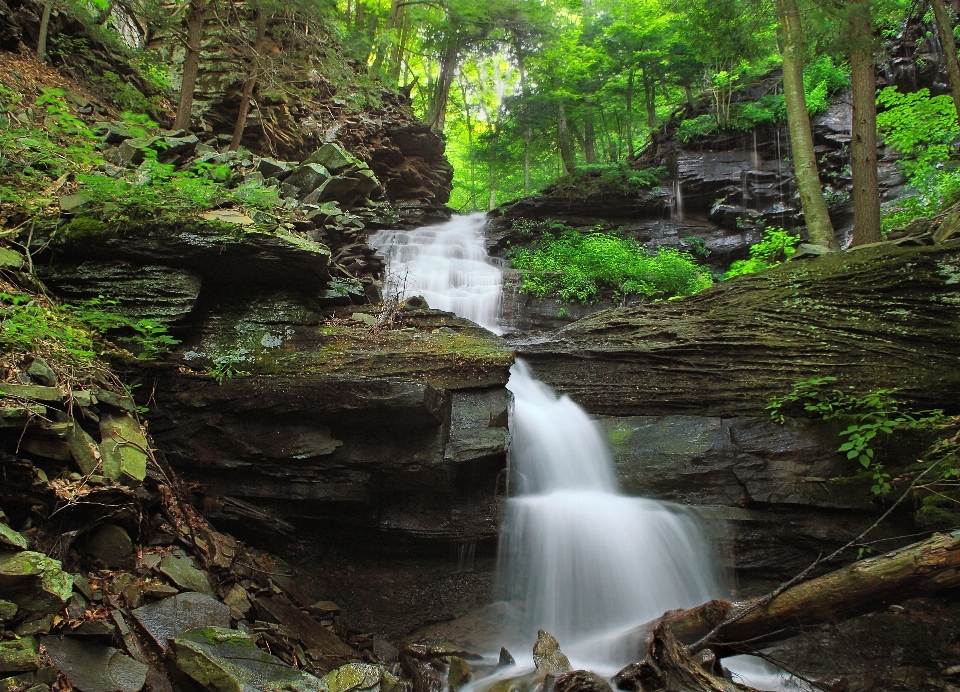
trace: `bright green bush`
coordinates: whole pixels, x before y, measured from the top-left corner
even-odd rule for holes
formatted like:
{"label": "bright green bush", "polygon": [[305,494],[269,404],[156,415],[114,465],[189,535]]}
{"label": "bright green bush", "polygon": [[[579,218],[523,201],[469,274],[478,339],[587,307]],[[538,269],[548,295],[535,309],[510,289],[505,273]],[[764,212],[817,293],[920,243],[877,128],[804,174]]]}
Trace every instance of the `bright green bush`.
{"label": "bright green bush", "polygon": [[941,208],[960,200],[960,171],[953,157],[955,144],[960,134],[955,107],[949,95],[931,97],[927,89],[906,95],[889,86],[880,92],[877,102],[883,109],[877,117],[879,131],[886,141],[905,156],[899,163],[908,181],[908,194],[885,206],[882,227],[884,231],[903,226],[915,219],[936,214]]}
{"label": "bright green bush", "polygon": [[562,299],[589,302],[597,300],[603,290],[611,290],[617,294],[631,294],[665,298],[691,295],[713,285],[709,273],[699,266],[688,253],[662,247],[656,255],[652,255],[636,241],[601,232],[595,232],[584,235],[573,229],[566,229],[558,235],[545,234],[535,246],[515,251],[511,258],[512,266],[520,270],[522,278],[521,291],[540,297],[555,295]]}
{"label": "bright green bush", "polygon": [[759,243],[750,247],[750,259],[735,261],[723,277],[726,279],[736,276],[758,273],[777,265],[789,259],[796,251],[796,246],[800,241],[800,236],[791,234],[783,229],[766,228],[764,232],[764,239]]}
{"label": "bright green bush", "polygon": [[666,174],[666,169],[661,167],[639,170],[634,169],[624,162],[611,164],[592,164],[579,167],[570,174],[559,179],[555,185],[557,191],[568,196],[581,198],[603,194],[612,194],[631,195],[658,185]]}

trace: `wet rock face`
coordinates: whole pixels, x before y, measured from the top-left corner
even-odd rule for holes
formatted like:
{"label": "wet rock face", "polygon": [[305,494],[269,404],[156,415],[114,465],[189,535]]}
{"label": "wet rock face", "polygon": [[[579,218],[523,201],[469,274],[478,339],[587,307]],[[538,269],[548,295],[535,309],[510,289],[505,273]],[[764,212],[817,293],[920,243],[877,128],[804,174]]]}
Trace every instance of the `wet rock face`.
{"label": "wet rock face", "polygon": [[839,547],[874,522],[875,510],[867,484],[833,480],[852,471],[844,455],[838,453],[836,433],[824,426],[789,421],[783,426],[768,418],[752,417],[721,418],[697,416],[598,417],[609,442],[621,487],[629,494],[698,507],[707,526],[728,525],[727,534],[715,538],[729,547],[726,561],[744,577],[785,578],[805,568],[827,546]]}
{"label": "wet rock face", "polygon": [[[498,477],[505,464],[507,392],[503,389],[512,357],[492,334],[449,314],[426,310],[403,312],[404,328],[376,332],[360,319],[326,327],[304,299],[295,310],[295,295],[264,294],[236,305],[236,313],[213,305],[197,316],[196,329],[174,356],[187,367],[197,368],[224,353],[238,358],[234,368],[249,373],[224,378],[221,384],[201,371],[159,379],[151,414],[151,433],[170,461],[190,479],[199,483],[217,524],[242,534],[303,531],[349,541],[370,540],[379,535],[396,535],[432,544],[480,540],[495,536]],[[271,296],[288,302],[271,304]]]}

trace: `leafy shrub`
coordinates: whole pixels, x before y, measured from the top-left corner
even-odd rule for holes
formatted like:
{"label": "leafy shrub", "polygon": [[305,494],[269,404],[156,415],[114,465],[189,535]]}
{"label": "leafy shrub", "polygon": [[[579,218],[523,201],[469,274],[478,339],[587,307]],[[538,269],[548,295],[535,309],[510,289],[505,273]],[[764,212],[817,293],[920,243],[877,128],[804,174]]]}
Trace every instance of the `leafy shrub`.
{"label": "leafy shrub", "polygon": [[914,219],[935,214],[943,207],[960,200],[960,172],[952,159],[960,132],[955,107],[949,95],[931,97],[926,89],[910,94],[901,93],[891,86],[879,92],[877,102],[884,110],[877,115],[879,132],[889,144],[906,156],[898,163],[908,179],[908,194],[885,206],[882,226],[885,231],[907,224]]}
{"label": "leafy shrub", "polygon": [[675,135],[678,140],[684,143],[688,143],[699,137],[711,135],[719,131],[719,123],[715,115],[711,114],[704,114],[692,119],[683,120],[678,127]]}
{"label": "leafy shrub", "polygon": [[736,276],[758,273],[777,265],[789,259],[796,251],[796,246],[800,241],[800,235],[792,235],[783,229],[766,228],[763,240],[749,248],[750,258],[733,262],[728,272],[724,275],[725,280]]}
{"label": "leafy shrub", "polygon": [[515,251],[511,258],[512,266],[521,271],[521,291],[543,297],[554,294],[562,299],[589,302],[598,299],[601,291],[610,289],[619,294],[634,294],[652,297],[671,297],[691,295],[712,285],[712,280],[688,253],[662,247],[656,255],[652,255],[633,239],[624,239],[607,233],[595,232],[584,235],[573,229],[567,229],[556,236],[546,233],[535,247]]}
{"label": "leafy shrub", "polygon": [[98,342],[105,341],[108,330],[121,332],[112,340],[130,345],[137,351],[139,359],[154,359],[166,353],[179,342],[171,337],[164,326],[150,320],[135,321],[105,309],[116,306],[116,302],[98,298],[78,306],[58,304],[40,295],[2,292],[0,296],[0,349],[4,352],[29,351],[44,351],[69,364],[82,365],[91,363],[98,353]]}
{"label": "leafy shrub", "polygon": [[594,164],[579,167],[570,174],[561,178],[555,185],[557,191],[568,196],[580,198],[603,194],[631,195],[658,185],[666,173],[665,168],[661,167],[639,170],[635,170],[625,163],[620,162],[612,164]]}

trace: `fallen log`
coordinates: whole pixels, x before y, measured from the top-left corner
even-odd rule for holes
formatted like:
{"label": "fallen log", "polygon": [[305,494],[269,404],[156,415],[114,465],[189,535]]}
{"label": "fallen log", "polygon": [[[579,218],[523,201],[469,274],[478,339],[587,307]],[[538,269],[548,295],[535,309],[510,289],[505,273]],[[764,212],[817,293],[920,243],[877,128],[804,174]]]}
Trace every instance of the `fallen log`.
{"label": "fallen log", "polygon": [[947,534],[937,534],[928,539],[879,556],[859,561],[841,569],[789,588],[768,602],[761,598],[739,603],[716,601],[682,612],[669,614],[664,620],[683,644],[692,644],[720,625],[708,646],[729,650],[732,644],[749,641],[752,646],[787,638],[808,627],[869,612],[912,597],[935,593],[960,586],[960,529]]}
{"label": "fallen log", "polygon": [[792,586],[772,598],[768,596],[739,603],[717,600],[686,610],[669,611],[660,620],[645,627],[650,631],[644,659],[623,669],[614,679],[619,688],[639,692],[656,691],[673,692],[732,692],[750,689],[723,679],[704,670],[688,647],[710,635],[707,645],[718,657],[755,650],[766,644],[796,635],[805,628],[866,613],[909,598],[936,593],[960,586],[960,529],[947,534],[937,534],[926,540],[870,559],[862,560],[823,576]]}

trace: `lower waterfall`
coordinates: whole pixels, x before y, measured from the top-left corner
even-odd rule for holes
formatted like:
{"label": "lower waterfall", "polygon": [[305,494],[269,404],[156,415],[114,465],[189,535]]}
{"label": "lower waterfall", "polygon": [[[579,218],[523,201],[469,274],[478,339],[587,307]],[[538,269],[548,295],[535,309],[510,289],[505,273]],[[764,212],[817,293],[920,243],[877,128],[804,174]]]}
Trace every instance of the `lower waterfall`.
{"label": "lower waterfall", "polygon": [[[599,426],[576,403],[536,380],[529,366],[517,360],[507,386],[515,400],[510,421],[510,490],[500,534],[496,588],[509,613],[504,630],[496,636],[518,658],[518,664],[464,690],[486,689],[492,680],[517,675],[533,667],[529,653],[541,628],[555,636],[575,667],[611,676],[621,667],[639,659],[641,644],[639,626],[674,608],[689,607],[729,595],[716,554],[692,511],[677,505],[628,496],[620,491],[611,454]],[[388,290],[401,297],[422,295],[432,308],[449,311],[499,333],[502,273],[485,252],[483,233],[485,214],[475,214],[411,231],[381,231],[370,239],[388,258]],[[773,665],[752,657],[735,657],[724,661],[744,682],[766,690],[796,690]]]}

